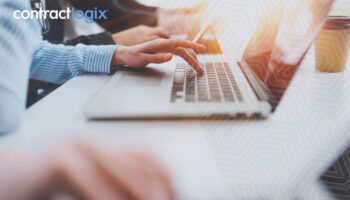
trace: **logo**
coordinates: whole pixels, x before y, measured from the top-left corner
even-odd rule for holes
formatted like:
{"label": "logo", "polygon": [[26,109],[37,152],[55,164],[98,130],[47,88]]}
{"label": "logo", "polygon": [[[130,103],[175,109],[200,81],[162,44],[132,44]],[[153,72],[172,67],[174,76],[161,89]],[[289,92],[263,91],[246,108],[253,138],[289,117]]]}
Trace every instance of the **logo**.
{"label": "logo", "polygon": [[92,23],[95,20],[107,20],[107,16],[106,15],[108,11],[109,10],[101,10],[95,7],[95,9],[93,10],[89,10],[85,11],[81,10],[78,10],[73,7],[72,8],[68,8],[65,10],[46,10],[42,9],[36,10],[17,10],[13,12],[13,17],[16,19],[36,19],[40,20],[53,19],[51,20],[60,19],[77,19],[84,20],[88,23]]}

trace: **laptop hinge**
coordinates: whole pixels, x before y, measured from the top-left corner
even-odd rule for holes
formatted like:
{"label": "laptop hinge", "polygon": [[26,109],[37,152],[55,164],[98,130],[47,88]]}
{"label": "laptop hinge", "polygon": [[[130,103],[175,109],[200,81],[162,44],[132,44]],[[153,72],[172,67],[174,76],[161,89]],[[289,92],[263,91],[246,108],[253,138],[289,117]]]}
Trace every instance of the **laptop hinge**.
{"label": "laptop hinge", "polygon": [[244,61],[239,61],[238,64],[247,80],[254,92],[259,101],[264,101],[269,102],[270,93],[265,85],[262,81],[258,79],[254,72],[250,70],[249,65]]}

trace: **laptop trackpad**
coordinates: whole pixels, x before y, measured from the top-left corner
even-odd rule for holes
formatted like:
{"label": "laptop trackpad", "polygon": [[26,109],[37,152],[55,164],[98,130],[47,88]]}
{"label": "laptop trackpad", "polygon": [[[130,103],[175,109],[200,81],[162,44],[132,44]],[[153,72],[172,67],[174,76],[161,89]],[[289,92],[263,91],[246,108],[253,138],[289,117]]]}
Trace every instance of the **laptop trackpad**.
{"label": "laptop trackpad", "polygon": [[145,68],[145,69],[130,71],[123,72],[120,77],[119,77],[115,83],[114,87],[160,87],[164,73],[150,68]]}

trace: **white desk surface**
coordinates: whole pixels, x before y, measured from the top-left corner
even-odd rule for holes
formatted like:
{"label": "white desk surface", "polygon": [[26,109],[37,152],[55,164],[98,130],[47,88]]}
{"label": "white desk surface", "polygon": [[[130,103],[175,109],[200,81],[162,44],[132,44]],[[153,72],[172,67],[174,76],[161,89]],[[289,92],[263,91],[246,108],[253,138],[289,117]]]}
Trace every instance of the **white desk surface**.
{"label": "white desk surface", "polygon": [[[233,121],[229,120],[213,121],[123,121],[93,122],[87,121],[83,114],[84,106],[104,85],[110,78],[109,76],[87,75],[74,78],[28,110],[25,114],[23,125],[12,137],[19,137],[24,141],[29,143],[44,142],[64,136],[79,134],[110,142],[146,145],[153,149],[168,166],[173,173],[176,186],[180,191],[183,198],[196,199],[204,197],[211,198],[210,194],[217,195],[220,191],[224,195],[229,194],[235,197],[261,199],[265,197],[273,199],[285,199],[297,197],[309,199],[320,199],[327,198],[319,184],[318,179],[322,173],[350,143],[350,70],[344,73],[330,74],[316,72],[314,68],[314,53],[312,49],[298,72],[277,111],[269,119],[257,121]],[[229,43],[237,45],[236,41],[244,41],[240,36],[248,34],[244,31]]]}
{"label": "white desk surface", "polygon": [[[151,146],[168,164],[177,178],[182,177],[178,182],[182,184],[181,192],[194,197],[201,194],[206,185],[200,182],[217,180],[217,176],[223,177],[223,183],[217,183],[218,188],[206,188],[206,191],[222,189],[224,183],[230,194],[239,197],[260,197],[265,195],[275,197],[315,195],[319,194],[316,189],[304,189],[318,185],[317,180],[322,173],[336,158],[338,154],[342,152],[350,140],[350,81],[348,72],[335,74],[321,73],[314,71],[312,50],[292,83],[276,113],[266,120],[254,121],[233,121],[229,120],[211,121],[128,121],[93,122],[87,121],[83,114],[84,107],[89,100],[111,78],[107,76],[87,75],[75,78],[29,109],[25,114],[24,123],[14,137],[21,137],[28,141],[42,141],[53,140],[62,134],[89,133],[103,140],[132,143],[136,142],[140,144]],[[198,168],[203,160],[210,165],[202,168]],[[219,174],[215,174],[218,168]]]}

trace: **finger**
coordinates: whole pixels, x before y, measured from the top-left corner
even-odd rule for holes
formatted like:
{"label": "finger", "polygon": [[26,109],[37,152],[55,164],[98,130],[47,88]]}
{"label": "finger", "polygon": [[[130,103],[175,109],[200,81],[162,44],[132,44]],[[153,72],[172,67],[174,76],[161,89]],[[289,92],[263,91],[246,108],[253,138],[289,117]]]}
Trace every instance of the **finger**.
{"label": "finger", "polygon": [[184,13],[187,14],[192,14],[200,12],[204,10],[208,6],[209,2],[208,0],[203,0],[203,1],[199,3],[193,7],[192,8],[188,8],[186,9],[185,7]]}
{"label": "finger", "polygon": [[147,41],[151,41],[159,39],[162,39],[160,37],[156,35],[152,35],[151,37],[150,35]]}
{"label": "finger", "polygon": [[[145,169],[149,175],[146,176],[147,183],[145,184],[149,185],[147,199],[160,200],[169,200],[173,199],[173,192],[170,190],[169,189],[166,182],[164,182],[160,176],[159,172],[157,172],[153,165],[143,165],[144,168],[148,168],[146,169]],[[141,162],[140,161],[139,165],[145,164]]]}
{"label": "finger", "polygon": [[156,54],[144,54],[144,59],[146,63],[146,65],[150,63],[156,63],[158,64],[168,62],[172,59],[172,54],[170,53],[160,53]]}
{"label": "finger", "polygon": [[143,170],[143,165],[140,165],[131,153],[126,152],[121,154],[117,154],[109,153],[105,152],[95,159],[97,167],[102,172],[104,173],[104,176],[109,178],[110,183],[117,187],[122,193],[124,197],[128,197],[125,199],[130,199],[141,200],[147,194],[147,183],[142,182],[148,180],[143,180],[139,173],[139,172]]}
{"label": "finger", "polygon": [[119,192],[121,198],[113,198],[116,199],[133,199],[137,200],[146,192],[138,190],[144,189],[144,187],[140,186],[139,182],[141,182],[140,178],[137,172],[140,171],[138,168],[142,167],[135,159],[131,151],[115,151],[115,149],[105,148],[97,148],[97,146],[93,147],[92,145],[85,144],[81,144],[81,146],[86,153],[94,163],[96,167],[100,173],[99,177],[107,177],[109,184]]}
{"label": "finger", "polygon": [[198,58],[197,55],[193,49],[187,49],[187,50],[193,58],[197,59]]}
{"label": "finger", "polygon": [[[116,183],[129,198],[128,199],[142,200],[147,199],[153,199],[157,200],[170,199],[169,194],[166,193],[164,187],[153,166],[145,163],[136,156],[136,155],[140,153],[128,151],[130,152],[122,154],[117,155],[106,152],[98,156],[99,161],[96,163],[101,170],[106,173],[105,176],[110,177],[111,181]],[[105,155],[109,154],[109,156]]]}
{"label": "finger", "polygon": [[63,154],[63,158],[59,159],[57,171],[57,175],[73,187],[73,190],[78,192],[78,195],[90,200],[106,199],[110,200],[117,199],[126,199],[120,190],[117,189],[118,187],[113,186],[106,181],[101,174],[96,168],[92,160],[91,160],[83,153],[78,150],[74,150],[69,152],[69,154]]}
{"label": "finger", "polygon": [[[170,181],[170,177],[159,161],[158,161],[150,154],[143,151],[138,152],[133,152],[132,156],[136,162],[134,166],[139,168],[134,171],[134,175],[138,177],[138,181],[137,183],[140,187],[135,189],[135,194],[139,194],[140,199],[168,200],[173,199],[174,195]],[[132,181],[129,176],[128,180],[132,186],[136,184],[130,181]]]}
{"label": "finger", "polygon": [[[114,149],[106,148],[89,148],[86,144],[84,149],[88,154],[91,158],[91,160],[94,160],[97,168],[103,173],[104,177],[109,177],[109,182],[114,184],[123,192],[124,196],[128,197],[127,199],[141,200],[148,199],[157,199],[155,198],[150,198],[156,195],[161,195],[155,191],[161,188],[159,184],[157,184],[159,178],[155,176],[153,169],[145,165],[136,155],[140,154],[139,152],[127,151],[118,152]],[[166,197],[161,199],[167,199]]]}
{"label": "finger", "polygon": [[188,40],[178,39],[174,39],[170,41],[169,42],[168,44],[166,43],[162,46],[164,51],[169,50],[167,49],[173,50],[177,48],[193,49],[195,51],[199,53],[201,52],[205,52],[207,48],[206,47],[205,45],[199,44]]}
{"label": "finger", "polygon": [[163,29],[164,28],[158,27],[154,29],[154,34],[162,38],[168,39],[169,37],[170,39],[170,35]]}
{"label": "finger", "polygon": [[192,56],[190,52],[186,49],[182,48],[178,48],[177,50],[176,48],[175,54],[183,58],[188,64],[194,68],[196,72],[201,73],[201,74],[204,73],[204,70],[200,65],[198,60]]}
{"label": "finger", "polygon": [[139,159],[145,163],[148,163],[155,172],[157,172],[158,177],[159,175],[160,185],[161,187],[165,187],[166,191],[167,197],[174,197],[174,192],[172,183],[170,177],[170,175],[163,163],[162,163],[156,159],[155,158],[153,155],[149,154],[143,152],[142,156],[140,153]]}
{"label": "finger", "polygon": [[158,39],[147,43],[143,45],[141,51],[147,52],[150,53],[156,53],[161,51],[172,52],[176,49],[180,47],[185,48],[189,48],[194,50],[197,52],[205,52],[206,48],[206,46],[192,42],[187,40],[179,39]]}

